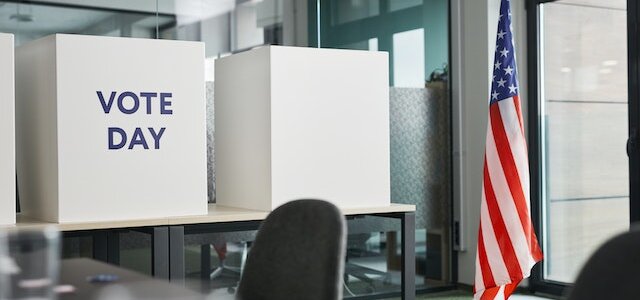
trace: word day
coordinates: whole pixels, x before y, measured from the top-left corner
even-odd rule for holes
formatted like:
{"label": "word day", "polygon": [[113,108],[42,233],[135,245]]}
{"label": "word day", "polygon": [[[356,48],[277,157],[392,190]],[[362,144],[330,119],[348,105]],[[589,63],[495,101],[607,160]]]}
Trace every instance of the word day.
{"label": "word day", "polygon": [[[114,109],[123,114],[129,115],[139,113],[149,115],[153,114],[172,115],[173,111],[171,107],[172,103],[169,99],[172,98],[172,93],[142,92],[138,94],[128,91],[118,93],[114,91],[110,92],[108,97],[101,91],[96,92],[102,109],[105,114],[111,114]],[[160,149],[160,142],[166,130],[166,126],[158,129],[151,127],[146,128],[136,127],[130,135],[126,130],[116,126],[107,128],[109,150],[116,150],[125,148],[130,150],[136,147],[144,149]]]}

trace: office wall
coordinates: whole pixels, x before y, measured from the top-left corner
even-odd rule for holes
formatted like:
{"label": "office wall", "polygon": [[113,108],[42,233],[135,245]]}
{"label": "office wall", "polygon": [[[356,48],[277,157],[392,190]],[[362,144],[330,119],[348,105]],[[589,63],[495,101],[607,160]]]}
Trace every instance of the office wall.
{"label": "office wall", "polygon": [[[458,283],[473,285],[475,272],[475,260],[481,196],[482,172],[486,134],[488,101],[500,0],[452,0],[452,74],[458,73],[452,77],[454,141],[454,215],[460,222],[462,249],[458,254]],[[523,112],[526,126],[527,97],[526,76],[526,25],[525,0],[511,0],[513,26],[517,53],[518,73],[520,85],[520,95],[523,102]]]}

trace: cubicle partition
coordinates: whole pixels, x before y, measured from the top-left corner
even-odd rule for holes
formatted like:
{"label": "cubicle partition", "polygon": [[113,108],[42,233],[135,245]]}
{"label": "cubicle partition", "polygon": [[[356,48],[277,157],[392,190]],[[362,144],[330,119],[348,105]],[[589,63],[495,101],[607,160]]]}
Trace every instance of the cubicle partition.
{"label": "cubicle partition", "polygon": [[0,225],[15,223],[15,201],[16,197],[15,186],[15,124],[14,109],[15,105],[14,94],[14,36],[11,34],[0,34],[0,141]]}
{"label": "cubicle partition", "polygon": [[328,201],[341,208],[376,207],[390,205],[389,126],[388,55],[384,52],[275,46],[266,46],[215,60],[215,135],[216,175],[216,203],[232,207],[270,211],[288,201],[299,199],[320,199]]}
{"label": "cubicle partition", "polygon": [[176,41],[55,34],[21,45],[16,51],[17,97],[17,139],[19,187],[22,213],[46,221],[66,223],[145,219],[206,214],[206,159],[204,79],[204,45],[199,42]]}
{"label": "cubicle partition", "polygon": [[451,182],[450,105],[446,81],[428,83],[426,88],[390,88],[391,128],[391,188],[392,198],[397,203],[416,204],[416,262],[418,275],[423,284],[433,288],[447,285],[452,275],[451,262],[452,245],[451,218]]}

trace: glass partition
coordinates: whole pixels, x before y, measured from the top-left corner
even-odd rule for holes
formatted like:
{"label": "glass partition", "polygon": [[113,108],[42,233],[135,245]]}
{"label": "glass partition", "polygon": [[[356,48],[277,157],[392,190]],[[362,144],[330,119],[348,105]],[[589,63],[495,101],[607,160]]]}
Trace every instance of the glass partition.
{"label": "glass partition", "polygon": [[[329,0],[320,2],[318,14],[319,27],[310,27],[310,36],[314,36],[319,28],[319,39],[310,39],[310,44],[326,48],[338,48],[389,52],[389,60],[391,159],[391,202],[416,204],[416,287],[421,290],[439,288],[450,284],[452,274],[451,263],[451,186],[450,109],[448,76],[449,50],[449,0]],[[399,235],[393,227],[382,229],[373,225],[384,224],[383,220],[356,221],[358,230],[352,230],[356,225],[350,225],[349,246],[346,285],[352,295],[366,295],[397,290],[393,283],[397,281],[399,266],[396,248],[399,244]],[[361,268],[376,270],[365,279],[360,274]]]}
{"label": "glass partition", "polygon": [[[449,0],[155,0],[138,1],[64,0],[18,1],[0,1],[0,32],[14,33],[17,45],[54,33],[63,33],[142,38],[202,41],[205,45],[206,60],[209,179],[209,202],[215,202],[215,165],[213,149],[213,88],[215,59],[263,45],[279,45],[384,51],[389,52],[391,137],[391,182],[392,202],[415,204],[417,208],[416,217],[417,286],[419,290],[449,286],[454,272],[451,267],[451,164],[448,67],[449,57]],[[400,236],[397,223],[383,218],[367,218],[349,221],[350,231],[344,297],[399,292],[400,269]],[[250,250],[250,236],[240,239],[230,238],[228,244],[224,246],[209,242],[198,244],[199,235],[188,239],[187,279],[213,280],[208,284],[195,284],[204,289],[226,288],[234,284],[219,284],[220,278],[238,280],[237,272],[225,271],[225,276],[214,276],[215,269],[223,264],[219,258],[230,251],[228,263],[237,270],[243,254]],[[140,233],[134,232],[120,235],[120,261],[123,266],[150,273],[149,241],[140,237]],[[64,244],[66,256],[86,255],[90,245],[87,240],[69,239]],[[201,263],[208,258],[210,263]]]}

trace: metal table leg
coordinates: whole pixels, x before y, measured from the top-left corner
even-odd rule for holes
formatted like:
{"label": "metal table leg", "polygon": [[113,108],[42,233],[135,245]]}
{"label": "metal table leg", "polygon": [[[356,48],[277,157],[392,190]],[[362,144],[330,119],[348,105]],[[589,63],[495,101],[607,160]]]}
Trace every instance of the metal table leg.
{"label": "metal table leg", "polygon": [[120,243],[119,236],[120,232],[116,230],[110,230],[107,234],[107,242],[108,240],[107,248],[108,260],[107,258],[108,263],[115,265],[120,265]]}
{"label": "metal table leg", "polygon": [[408,212],[403,214],[401,218],[402,252],[401,260],[402,262],[402,299],[409,300],[415,300],[415,214],[412,212]]}
{"label": "metal table leg", "polygon": [[101,261],[116,265],[119,265],[120,261],[119,242],[119,232],[115,230],[96,230],[91,233],[93,241],[93,258]]}
{"label": "metal table leg", "polygon": [[91,232],[92,244],[93,259],[95,259],[104,262],[108,262],[108,241],[107,232],[102,230],[98,230]]}
{"label": "metal table leg", "polygon": [[164,226],[155,227],[151,230],[152,244],[152,275],[157,278],[166,279],[170,279],[169,264],[169,231],[168,227]]}
{"label": "metal table leg", "polygon": [[184,226],[169,226],[169,270],[170,280],[175,282],[184,283],[185,275],[185,258],[184,235]]}
{"label": "metal table leg", "polygon": [[211,245],[209,244],[203,244],[205,245],[201,245],[201,253],[200,266],[201,278],[204,280],[208,280],[210,279],[211,267]]}

